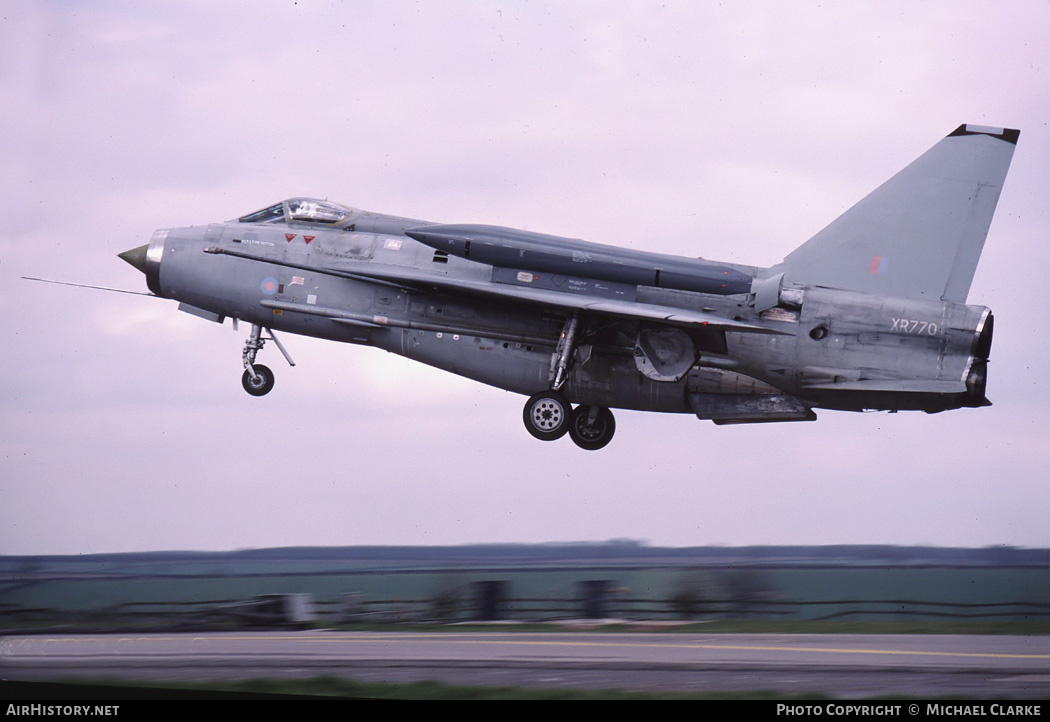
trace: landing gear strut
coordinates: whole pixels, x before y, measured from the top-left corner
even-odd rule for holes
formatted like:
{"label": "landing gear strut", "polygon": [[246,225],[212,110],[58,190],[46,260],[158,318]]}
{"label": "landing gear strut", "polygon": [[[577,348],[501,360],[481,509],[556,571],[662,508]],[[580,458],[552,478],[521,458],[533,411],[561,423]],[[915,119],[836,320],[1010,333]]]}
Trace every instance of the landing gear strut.
{"label": "landing gear strut", "polygon": [[594,450],[602,448],[610,442],[615,431],[615,420],[608,408],[589,405],[582,405],[573,410],[571,403],[560,391],[568,377],[568,372],[574,356],[580,321],[580,312],[574,312],[566,321],[550,363],[549,383],[552,389],[535,394],[528,399],[523,410],[524,424],[531,435],[545,441],[557,440],[567,433],[580,448]]}
{"label": "landing gear strut", "polygon": [[558,345],[552,357],[549,381],[553,390],[560,391],[567,377],[567,373],[575,348],[575,342],[579,324],[579,313],[575,312],[567,320],[560,336]]}
{"label": "landing gear strut", "polygon": [[242,376],[242,387],[250,394],[254,396],[262,396],[270,392],[274,386],[275,378],[273,372],[265,365],[255,363],[256,355],[264,347],[266,340],[272,340],[289,364],[294,367],[295,363],[271,329],[265,329],[269,335],[268,339],[262,336],[263,327],[253,323],[250,335],[246,341],[242,354],[242,358],[245,371]]}

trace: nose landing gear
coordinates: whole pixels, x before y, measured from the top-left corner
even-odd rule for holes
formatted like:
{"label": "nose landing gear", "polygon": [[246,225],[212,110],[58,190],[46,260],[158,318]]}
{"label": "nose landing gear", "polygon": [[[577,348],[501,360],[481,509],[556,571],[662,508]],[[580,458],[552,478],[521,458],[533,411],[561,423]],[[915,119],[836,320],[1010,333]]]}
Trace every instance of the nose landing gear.
{"label": "nose landing gear", "polygon": [[244,370],[242,377],[242,386],[250,395],[257,396],[262,396],[268,393],[273,388],[275,379],[273,373],[267,366],[260,364],[253,364],[251,370]]}
{"label": "nose landing gear", "polygon": [[268,339],[262,336],[263,327],[253,323],[251,332],[242,352],[242,358],[245,370],[242,376],[242,387],[250,394],[254,396],[263,396],[271,391],[275,382],[275,375],[267,366],[255,363],[256,355],[263,347],[267,340],[273,340],[290,366],[294,367],[295,363],[271,329],[265,329],[269,335]]}

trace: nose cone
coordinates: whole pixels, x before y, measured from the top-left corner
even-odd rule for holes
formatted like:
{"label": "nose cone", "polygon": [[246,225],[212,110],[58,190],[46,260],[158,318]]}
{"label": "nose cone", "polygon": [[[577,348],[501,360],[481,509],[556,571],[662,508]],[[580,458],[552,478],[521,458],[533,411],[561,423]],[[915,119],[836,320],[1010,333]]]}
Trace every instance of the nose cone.
{"label": "nose cone", "polygon": [[149,247],[149,243],[136,248],[128,250],[122,253],[117,256],[134,267],[144,274],[146,273],[147,252]]}

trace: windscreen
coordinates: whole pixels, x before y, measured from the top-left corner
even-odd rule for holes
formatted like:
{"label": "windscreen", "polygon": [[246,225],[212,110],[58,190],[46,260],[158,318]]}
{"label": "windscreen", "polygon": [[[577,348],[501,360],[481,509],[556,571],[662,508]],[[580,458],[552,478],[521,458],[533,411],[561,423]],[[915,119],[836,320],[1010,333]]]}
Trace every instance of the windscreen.
{"label": "windscreen", "polygon": [[299,198],[288,201],[291,220],[294,221],[333,224],[337,223],[352,215],[353,210],[332,202]]}
{"label": "windscreen", "polygon": [[284,216],[283,203],[278,203],[271,206],[241,217],[237,220],[242,223],[271,223],[283,221]]}

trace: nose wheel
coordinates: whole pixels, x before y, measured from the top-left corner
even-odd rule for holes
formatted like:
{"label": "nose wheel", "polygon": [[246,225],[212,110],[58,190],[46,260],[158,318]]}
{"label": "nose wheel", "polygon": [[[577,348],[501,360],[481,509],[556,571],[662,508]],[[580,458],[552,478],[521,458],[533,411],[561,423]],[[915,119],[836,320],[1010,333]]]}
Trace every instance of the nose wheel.
{"label": "nose wheel", "polygon": [[274,374],[267,366],[260,364],[254,364],[252,367],[254,373],[247,369],[243,372],[242,379],[242,386],[248,393],[254,396],[262,396],[268,393],[273,388],[275,380]]}
{"label": "nose wheel", "polygon": [[271,329],[265,329],[269,334],[268,339],[262,336],[263,327],[253,324],[250,336],[246,341],[242,354],[244,369],[242,376],[242,385],[246,392],[254,396],[263,396],[271,391],[275,382],[275,377],[271,369],[264,365],[255,363],[256,355],[264,347],[266,340],[273,340],[290,366],[296,365]]}

